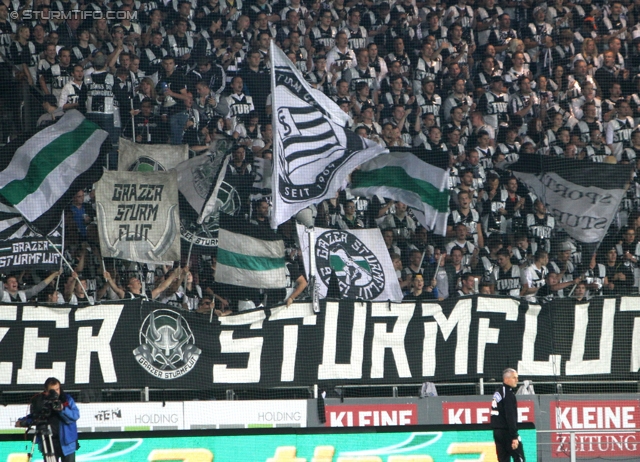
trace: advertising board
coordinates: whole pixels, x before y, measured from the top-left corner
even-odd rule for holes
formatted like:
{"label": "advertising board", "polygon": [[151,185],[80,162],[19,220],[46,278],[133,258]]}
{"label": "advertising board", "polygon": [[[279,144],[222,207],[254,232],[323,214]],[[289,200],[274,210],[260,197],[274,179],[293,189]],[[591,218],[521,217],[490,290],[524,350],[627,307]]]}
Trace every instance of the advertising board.
{"label": "advertising board", "polygon": [[[490,422],[491,402],[487,400],[486,402],[459,401],[453,402],[443,401],[442,405],[443,419],[443,424],[485,424]],[[535,406],[533,400],[525,400],[518,398],[518,422],[535,422]]]}
{"label": "advertising board", "polygon": [[414,425],[418,424],[418,412],[417,405],[410,403],[404,404],[400,403],[396,404],[376,404],[354,405],[325,405],[326,426],[333,427],[397,426]]}
{"label": "advertising board", "polygon": [[[307,400],[271,400],[251,401],[212,401],[164,402],[77,403],[80,413],[80,418],[77,422],[79,432],[140,431],[243,428],[307,427]],[[29,413],[29,405],[16,405],[0,406],[0,433],[20,433],[24,431],[15,427],[16,421]]]}
{"label": "advertising board", "polygon": [[640,453],[640,407],[637,401],[606,400],[582,401],[551,401],[550,408],[551,426],[553,430],[564,430],[552,435],[552,456],[558,458],[569,457],[571,432],[575,432],[576,444],[576,456],[583,459],[603,457],[609,458],[620,457],[628,457],[637,458]]}
{"label": "advertising board", "polygon": [[[146,433],[127,434],[125,438],[84,439],[80,441],[81,447],[76,457],[84,462],[138,462],[142,461],[225,462],[245,461],[258,462],[282,461],[309,462],[313,460],[327,462],[454,462],[458,460],[495,460],[495,448],[490,429],[466,429],[452,426],[448,428],[440,427],[418,427],[422,431],[403,432],[339,432],[332,428],[331,433],[299,434],[289,432],[249,434],[246,429],[234,435],[224,434],[217,436],[196,436],[194,432],[188,431],[162,438]],[[0,441],[1,462],[26,462],[29,441]],[[537,460],[535,429],[523,429],[521,433],[528,460]],[[34,457],[33,461],[38,462],[41,457]]]}

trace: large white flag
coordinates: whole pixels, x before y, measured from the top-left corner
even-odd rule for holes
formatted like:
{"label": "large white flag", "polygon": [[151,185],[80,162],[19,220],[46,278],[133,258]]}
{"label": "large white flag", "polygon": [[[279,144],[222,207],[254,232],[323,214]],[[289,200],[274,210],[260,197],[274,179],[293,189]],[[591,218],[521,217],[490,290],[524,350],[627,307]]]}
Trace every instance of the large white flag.
{"label": "large white flag", "polygon": [[[326,297],[332,272],[337,276],[341,297],[354,300],[379,301],[402,301],[403,295],[389,253],[384,243],[381,232],[378,228],[342,230],[315,228],[315,271],[320,299]],[[310,268],[309,235],[304,226],[297,224],[297,230],[306,271],[308,275]]]}
{"label": "large white flag", "polygon": [[312,88],[282,50],[271,43],[273,112],[273,123],[275,135],[273,179],[273,207],[271,222],[273,228],[286,221],[302,209],[334,196],[344,184],[349,174],[362,163],[387,151],[372,141],[367,140],[344,128],[347,116],[333,101],[321,92]]}

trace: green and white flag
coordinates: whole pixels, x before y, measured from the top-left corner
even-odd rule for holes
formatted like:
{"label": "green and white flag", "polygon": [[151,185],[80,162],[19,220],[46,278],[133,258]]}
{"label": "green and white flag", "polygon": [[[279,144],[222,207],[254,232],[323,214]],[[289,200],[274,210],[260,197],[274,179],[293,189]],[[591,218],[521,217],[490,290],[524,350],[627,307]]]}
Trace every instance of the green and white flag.
{"label": "green and white flag", "polygon": [[[88,181],[84,175],[97,165],[101,155],[101,146],[108,137],[108,133],[89,121],[78,111],[71,109],[58,122],[37,133],[16,151],[8,167],[0,173],[0,194],[9,204],[14,206],[29,222],[33,222],[55,206],[60,205],[60,213],[69,200],[68,192],[75,194],[79,188],[90,186],[97,178]],[[61,214],[57,214],[58,222]]]}
{"label": "green and white flag", "polygon": [[443,235],[445,234],[449,207],[449,169],[431,163],[432,159],[428,162],[424,160],[429,155],[421,155],[414,150],[395,150],[391,153],[379,156],[363,164],[352,175],[351,191],[354,195],[371,197],[377,195],[402,202],[415,209],[417,218],[424,227]]}
{"label": "green and white flag", "polygon": [[318,291],[320,298],[326,298],[332,272],[335,273],[342,298],[354,300],[377,301],[401,301],[403,297],[402,291],[388,251],[379,228],[342,230],[315,228],[314,262],[310,262],[309,241],[309,234],[303,225],[297,224],[297,231],[306,272],[309,275],[311,264],[315,264],[315,273],[317,277]]}
{"label": "green and white flag", "polygon": [[217,265],[215,275],[216,282],[249,288],[264,289],[286,288],[285,253],[284,242],[280,236],[270,229],[248,223],[247,221],[224,213],[220,213],[220,227],[218,237]]}

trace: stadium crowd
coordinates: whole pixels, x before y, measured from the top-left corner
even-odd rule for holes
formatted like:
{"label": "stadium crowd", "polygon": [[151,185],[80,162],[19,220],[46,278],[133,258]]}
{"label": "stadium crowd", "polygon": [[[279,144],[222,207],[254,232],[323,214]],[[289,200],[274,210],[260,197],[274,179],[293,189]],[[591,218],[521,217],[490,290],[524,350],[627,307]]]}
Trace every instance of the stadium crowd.
{"label": "stadium crowd", "polygon": [[[640,142],[640,1],[558,0],[547,2],[499,0],[399,0],[392,2],[341,0],[253,0],[85,1],[39,0],[28,2],[0,1],[0,41],[4,121],[20,120],[20,103],[12,89],[28,87],[39,96],[44,113],[37,121],[38,129],[53,123],[69,109],[77,109],[109,132],[114,146],[109,165],[116,166],[119,135],[144,144],[188,144],[193,153],[205,153],[214,139],[228,138],[236,143],[227,175],[252,179],[254,158],[272,159],[272,142],[269,45],[275,40],[312,86],[330,96],[349,117],[352,130],[389,148],[407,146],[422,147],[434,155],[448,153],[450,164],[451,212],[445,238],[422,228],[406,205],[383,197],[355,197],[347,190],[319,205],[316,226],[344,229],[379,227],[407,299],[441,299],[481,292],[540,300],[553,298],[638,293],[640,244],[636,235],[640,220],[640,183],[635,175],[616,220],[596,255],[583,258],[580,245],[563,232],[541,202],[499,165],[529,154],[564,157],[580,162],[637,163]],[[144,296],[207,313],[215,300],[219,316],[237,308],[237,300],[215,287],[215,254],[194,252],[193,260],[174,270],[127,262],[102,262],[93,228],[93,198],[89,188],[70,205],[67,254],[89,295],[97,300]],[[305,292],[306,282],[291,222],[280,227],[286,244],[291,289],[269,301],[290,303]],[[67,269],[58,290],[51,284],[38,285],[40,301],[79,303],[86,295]],[[6,280],[2,300],[19,300],[20,284],[36,284],[45,278],[30,273]],[[259,225],[268,223],[269,203],[263,200],[254,202],[247,218]],[[258,307],[262,292],[252,297]]]}

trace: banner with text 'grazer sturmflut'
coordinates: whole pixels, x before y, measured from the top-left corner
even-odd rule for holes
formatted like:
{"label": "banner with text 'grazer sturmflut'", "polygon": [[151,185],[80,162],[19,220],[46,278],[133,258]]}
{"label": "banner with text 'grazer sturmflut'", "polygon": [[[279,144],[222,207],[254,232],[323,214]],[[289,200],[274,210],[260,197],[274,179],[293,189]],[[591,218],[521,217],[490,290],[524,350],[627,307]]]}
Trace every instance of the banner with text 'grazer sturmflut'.
{"label": "banner with text 'grazer sturmflut'", "polygon": [[471,297],[430,303],[387,303],[321,302],[321,312],[315,315],[310,303],[246,312],[209,321],[209,316],[187,312],[169,305],[133,300],[82,308],[2,305],[0,309],[0,386],[4,390],[39,388],[49,376],[59,377],[67,387],[142,387],[169,388],[309,386],[315,384],[362,384],[419,383],[457,380],[498,379],[506,366],[516,367],[522,379],[601,380],[637,380],[640,367],[639,334],[640,305],[638,297],[600,298],[579,304],[565,298],[542,306],[502,297]]}
{"label": "banner with text 'grazer sturmflut'", "polygon": [[28,269],[50,271],[57,269],[60,264],[60,255],[58,251],[62,248],[63,228],[62,220],[48,235],[44,236],[32,228],[15,208],[0,203],[0,272],[5,274],[22,271]]}

